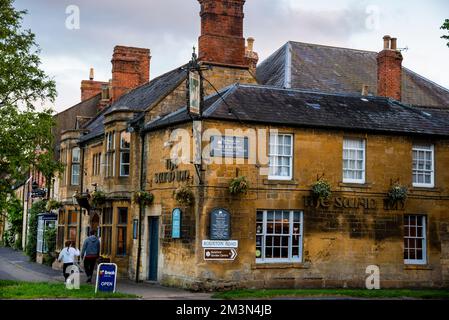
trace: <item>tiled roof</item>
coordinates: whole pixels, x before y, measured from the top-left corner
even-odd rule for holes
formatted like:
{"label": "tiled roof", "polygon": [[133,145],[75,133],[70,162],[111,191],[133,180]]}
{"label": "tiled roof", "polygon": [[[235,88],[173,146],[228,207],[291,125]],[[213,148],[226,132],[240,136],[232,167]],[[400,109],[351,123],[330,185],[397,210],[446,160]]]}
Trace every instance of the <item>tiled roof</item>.
{"label": "tiled roof", "polygon": [[94,119],[88,123],[84,128],[90,131],[80,139],[80,142],[85,142],[102,135],[104,132],[104,126],[103,124],[105,115],[116,110],[130,110],[140,112],[144,111],[166,95],[175,89],[180,83],[186,79],[186,72],[180,67],[164,74],[154,79],[148,83],[138,87],[125,94],[107,108]]}
{"label": "tiled roof", "polygon": [[[320,93],[295,89],[283,89],[271,86],[235,85],[228,88],[222,92],[223,99],[212,96],[206,100],[206,108],[203,114],[204,119],[213,119],[229,121],[237,121],[253,123],[264,123],[283,126],[335,129],[341,129],[354,131],[403,134],[408,135],[430,135],[449,136],[449,123],[442,120],[435,114],[424,112],[428,109],[412,107],[387,98],[370,96],[364,98],[360,95]],[[154,121],[146,125],[145,130],[154,130],[162,127],[189,121],[188,111],[184,108],[165,117]]]}
{"label": "tiled roof", "polygon": [[[257,68],[257,78],[260,84],[290,88],[295,88],[322,92],[360,94],[364,85],[368,85],[370,93],[377,95],[377,52],[366,51],[296,42],[288,42],[264,61]],[[438,106],[449,107],[449,90],[403,67],[402,87],[402,102],[413,105]]]}

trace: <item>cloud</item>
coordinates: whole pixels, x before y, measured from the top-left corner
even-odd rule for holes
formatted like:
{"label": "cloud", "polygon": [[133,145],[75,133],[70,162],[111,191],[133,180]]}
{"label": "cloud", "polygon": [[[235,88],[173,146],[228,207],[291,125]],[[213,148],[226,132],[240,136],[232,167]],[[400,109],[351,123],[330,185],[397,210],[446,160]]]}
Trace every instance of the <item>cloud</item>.
{"label": "cloud", "polygon": [[[184,63],[189,59],[193,45],[197,46],[197,41],[200,31],[199,3],[195,0],[135,0],[131,1],[111,0],[38,0],[16,0],[15,5],[20,8],[28,8],[29,12],[25,19],[25,24],[35,32],[42,51],[45,70],[56,78],[59,93],[56,103],[56,109],[60,111],[78,102],[80,81],[88,76],[89,67],[95,67],[97,80],[109,80],[111,69],[110,61],[114,45],[118,44],[150,48],[152,57],[151,66],[151,74],[152,78]],[[357,1],[353,0],[338,0],[330,2],[326,0],[303,1],[297,0],[247,0],[245,7],[245,36],[252,36],[256,38],[255,48],[261,58],[265,58],[289,40],[374,50],[380,49],[382,32],[387,31],[367,29],[368,8],[371,4],[378,7],[382,26],[395,30],[406,30],[411,25],[406,26],[397,18],[416,17],[424,10],[428,15],[425,19],[415,20],[411,27],[424,28],[429,25],[429,19],[440,19],[439,14],[448,6],[446,1],[437,0],[432,11],[429,4],[423,9],[421,2],[411,1],[406,7],[386,0]],[[66,9],[70,5],[77,5],[80,10],[80,30],[70,30],[65,27]],[[444,72],[438,67],[427,66],[429,74],[449,85],[449,72]],[[416,66],[424,66],[423,57],[409,58]],[[419,39],[408,42],[409,46],[420,46]],[[439,41],[439,30],[434,30],[435,43]]]}

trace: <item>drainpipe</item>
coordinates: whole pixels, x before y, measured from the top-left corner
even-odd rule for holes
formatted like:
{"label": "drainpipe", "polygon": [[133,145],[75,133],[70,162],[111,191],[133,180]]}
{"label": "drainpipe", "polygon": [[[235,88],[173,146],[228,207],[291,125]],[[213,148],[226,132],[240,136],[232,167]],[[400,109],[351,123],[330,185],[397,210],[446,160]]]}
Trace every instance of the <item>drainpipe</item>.
{"label": "drainpipe", "polygon": [[[81,154],[80,165],[80,192],[83,193],[84,173],[84,146],[81,146],[80,150]],[[83,210],[82,210],[81,206],[79,206],[80,214],[78,238],[78,248],[81,248],[81,242],[82,224],[82,218],[83,220],[82,214]]]}
{"label": "drainpipe", "polygon": [[[136,267],[136,283],[139,282],[140,264],[141,260],[142,242],[142,221],[144,213],[144,207],[139,203],[139,213],[138,236],[138,247]],[[143,191],[145,186],[144,161],[145,159],[145,139],[146,133],[141,131],[140,133],[141,141],[141,148],[140,171],[140,190]]]}

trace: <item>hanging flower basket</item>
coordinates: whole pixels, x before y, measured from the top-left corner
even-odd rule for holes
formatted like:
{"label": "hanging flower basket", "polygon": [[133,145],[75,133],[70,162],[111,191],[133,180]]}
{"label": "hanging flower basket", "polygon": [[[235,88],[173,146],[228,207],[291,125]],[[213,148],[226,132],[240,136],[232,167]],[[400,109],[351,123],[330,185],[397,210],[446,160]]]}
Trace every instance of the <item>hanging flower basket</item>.
{"label": "hanging flower basket", "polygon": [[189,206],[193,203],[194,199],[193,191],[192,191],[190,187],[186,186],[182,186],[180,187],[174,191],[174,197],[177,202],[181,205],[185,206]]}
{"label": "hanging flower basket", "polygon": [[149,206],[153,203],[154,199],[154,195],[152,193],[144,191],[138,191],[134,193],[133,197],[133,201],[141,206],[146,207],[144,206]]}
{"label": "hanging flower basket", "polygon": [[230,193],[234,195],[243,194],[247,194],[249,187],[249,183],[246,178],[245,176],[235,177],[230,183],[229,188]]}
{"label": "hanging flower basket", "polygon": [[98,207],[106,203],[106,196],[104,192],[100,191],[95,191],[91,193],[90,200],[92,207]]}
{"label": "hanging flower basket", "polygon": [[46,208],[47,211],[58,210],[63,207],[63,204],[57,200],[51,199],[47,201]]}
{"label": "hanging flower basket", "polygon": [[317,181],[312,185],[312,193],[315,198],[320,199],[329,199],[332,193],[331,188],[331,186],[329,182],[323,179],[321,179]]}
{"label": "hanging flower basket", "polygon": [[408,188],[398,183],[392,185],[389,190],[388,193],[388,198],[390,202],[394,203],[400,201],[404,201],[407,199],[408,193]]}
{"label": "hanging flower basket", "polygon": [[74,196],[79,206],[87,210],[90,210],[91,206],[90,201],[91,196],[87,193],[76,193]]}

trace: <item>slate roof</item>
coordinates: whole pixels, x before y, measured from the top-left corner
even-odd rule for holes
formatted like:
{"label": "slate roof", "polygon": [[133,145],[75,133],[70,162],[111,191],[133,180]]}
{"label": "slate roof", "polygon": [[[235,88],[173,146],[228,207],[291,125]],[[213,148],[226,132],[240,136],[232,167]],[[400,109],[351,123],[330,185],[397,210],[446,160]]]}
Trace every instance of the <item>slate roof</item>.
{"label": "slate roof", "polygon": [[164,74],[152,80],[148,83],[138,87],[125,94],[112,104],[106,108],[95,118],[85,125],[84,129],[86,129],[90,132],[80,138],[80,142],[83,143],[100,136],[104,133],[104,127],[103,122],[107,114],[117,110],[130,110],[138,112],[142,112],[172,91],[183,81],[186,79],[186,72],[180,67]]}
{"label": "slate roof", "polygon": [[[426,112],[427,108],[418,108],[409,106],[388,98],[371,96],[365,97],[360,95],[342,94],[332,94],[294,89],[283,89],[272,86],[242,85],[236,84],[222,91],[222,99],[216,96],[208,97],[203,115],[204,119],[214,119],[228,121],[237,121],[253,123],[263,123],[284,126],[335,129],[341,129],[355,131],[384,133],[389,134],[449,136],[449,122],[439,118],[437,112]],[[150,131],[191,120],[185,107],[171,114],[151,122],[145,126],[145,130]]]}
{"label": "slate roof", "polygon": [[[368,85],[370,93],[377,95],[377,52],[366,51],[290,41],[257,66],[257,78],[260,84],[280,87],[305,89],[321,92],[360,94],[363,85]],[[440,106],[449,107],[449,90],[427,79],[408,69],[403,67],[402,85],[403,83],[402,101],[407,104],[425,106]]]}

